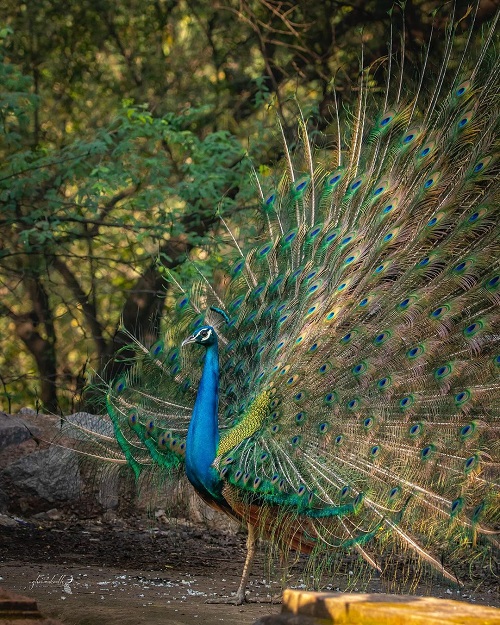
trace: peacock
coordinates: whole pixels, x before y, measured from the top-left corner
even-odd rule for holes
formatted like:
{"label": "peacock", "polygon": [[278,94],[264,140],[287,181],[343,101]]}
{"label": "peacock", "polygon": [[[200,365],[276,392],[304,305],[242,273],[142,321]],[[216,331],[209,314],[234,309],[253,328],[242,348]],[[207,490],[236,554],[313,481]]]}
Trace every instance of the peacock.
{"label": "peacock", "polygon": [[386,87],[382,93],[370,90],[368,70],[361,72],[356,108],[347,111],[337,102],[332,124],[337,129],[332,150],[316,146],[299,112],[298,138],[293,149],[283,134],[283,165],[273,177],[254,174],[261,229],[252,239],[219,216],[227,235],[227,286],[213,286],[202,271],[189,289],[172,273],[167,275],[171,291],[177,292],[159,339],[150,346],[129,334],[136,354],[129,370],[107,385],[103,394],[114,435],[91,434],[92,454],[129,464],[138,478],[152,467],[159,475],[181,470],[205,503],[248,525],[248,551],[241,583],[232,603],[243,604],[257,537],[265,537],[282,555],[291,550],[306,553],[310,572],[332,577],[348,556],[357,580],[372,570],[393,578],[396,586],[431,569],[460,585],[465,563],[492,562],[498,550],[499,512],[500,323],[500,219],[498,181],[498,100],[500,65],[495,47],[498,16],[484,32],[481,49],[473,51],[470,34],[465,50],[455,52],[453,32],[460,20],[449,28],[442,62],[437,73],[426,72],[429,51],[412,94],[402,89],[403,69],[392,71],[389,53]]}

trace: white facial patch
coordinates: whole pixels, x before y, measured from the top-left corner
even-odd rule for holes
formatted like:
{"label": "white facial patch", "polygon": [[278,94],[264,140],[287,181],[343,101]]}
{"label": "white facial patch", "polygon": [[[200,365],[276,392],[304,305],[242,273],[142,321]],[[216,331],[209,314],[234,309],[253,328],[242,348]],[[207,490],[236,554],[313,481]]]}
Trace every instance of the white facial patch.
{"label": "white facial patch", "polygon": [[212,330],[210,329],[203,329],[196,335],[196,339],[201,341],[204,342],[208,340],[212,335]]}

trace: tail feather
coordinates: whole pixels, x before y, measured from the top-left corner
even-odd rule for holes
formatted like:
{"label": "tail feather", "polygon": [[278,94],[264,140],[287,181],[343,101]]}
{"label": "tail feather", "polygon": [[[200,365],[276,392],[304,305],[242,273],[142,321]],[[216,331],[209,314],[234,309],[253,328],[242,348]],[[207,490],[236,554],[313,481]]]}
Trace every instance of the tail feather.
{"label": "tail feather", "polygon": [[[357,109],[343,122],[341,104],[335,99],[336,146],[332,151],[315,149],[303,118],[299,118],[300,147],[290,150],[280,121],[285,155],[282,177],[273,184],[255,177],[261,203],[262,233],[253,241],[241,242],[228,218],[221,217],[233,255],[227,292],[222,296],[204,279],[188,291],[171,274],[170,283],[180,292],[163,339],[149,348],[135,341],[138,356],[133,368],[106,390],[108,411],[122,455],[140,472],[141,463],[153,462],[166,472],[181,465],[187,427],[203,362],[201,351],[179,352],[181,339],[206,322],[216,327],[221,344],[220,429],[235,444],[223,446],[214,466],[233,497],[231,508],[243,518],[259,513],[264,534],[275,536],[288,521],[318,560],[332,549],[356,551],[365,561],[380,569],[370,543],[390,558],[399,544],[455,581],[454,569],[469,548],[490,558],[498,545],[499,510],[500,326],[500,240],[498,130],[499,64],[495,45],[497,14],[473,62],[471,30],[461,51],[456,51],[452,14],[442,64],[433,80],[427,73],[431,53],[427,50],[415,92],[408,95],[403,88],[403,69],[392,77],[393,51],[389,50],[387,88],[383,97],[374,97],[362,72]],[[255,427],[256,405],[265,406],[259,421]],[[229,321],[210,309],[212,304],[225,312]],[[444,549],[449,565],[443,566],[440,556]]]}

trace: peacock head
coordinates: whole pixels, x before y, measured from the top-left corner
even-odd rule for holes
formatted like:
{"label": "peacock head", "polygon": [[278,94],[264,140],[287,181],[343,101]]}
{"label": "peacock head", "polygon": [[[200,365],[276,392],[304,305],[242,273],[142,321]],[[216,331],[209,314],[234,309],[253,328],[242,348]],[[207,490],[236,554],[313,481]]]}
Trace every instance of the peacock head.
{"label": "peacock head", "polygon": [[206,347],[210,346],[216,343],[217,337],[215,330],[212,326],[206,325],[208,326],[203,326],[195,331],[193,334],[188,337],[182,342],[182,346],[191,343],[196,343],[202,345]]}

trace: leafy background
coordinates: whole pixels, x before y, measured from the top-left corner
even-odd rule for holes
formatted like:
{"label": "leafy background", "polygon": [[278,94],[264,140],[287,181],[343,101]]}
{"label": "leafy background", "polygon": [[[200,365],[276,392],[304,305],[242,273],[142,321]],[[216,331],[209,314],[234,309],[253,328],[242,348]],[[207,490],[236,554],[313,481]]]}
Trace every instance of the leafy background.
{"label": "leafy background", "polygon": [[[207,2],[192,0],[82,0],[78,3],[59,0],[0,1],[0,406],[9,413],[25,405],[55,413],[69,412],[82,403],[82,390],[93,372],[108,380],[127,364],[123,326],[148,342],[154,342],[162,314],[168,319],[168,307],[173,297],[169,282],[158,261],[187,283],[198,277],[188,259],[197,260],[209,279],[223,287],[230,243],[217,215],[222,214],[246,242],[259,233],[260,217],[250,174],[252,163],[265,182],[282,152],[275,116],[279,114],[292,147],[299,106],[322,146],[328,147],[336,93],[348,117],[350,104],[355,101],[361,63],[371,67],[370,88],[375,96],[385,89],[382,61],[387,57],[392,23],[393,49],[403,49],[405,83],[410,92],[429,41],[433,46],[428,72],[436,71],[453,5],[427,1],[410,2],[404,9],[385,1],[362,2],[251,0]],[[467,38],[467,2],[455,2],[456,38]],[[496,8],[494,2],[479,2],[475,34]]]}

